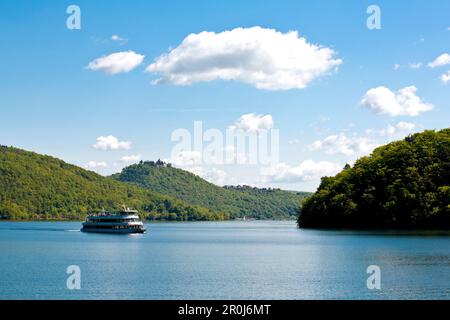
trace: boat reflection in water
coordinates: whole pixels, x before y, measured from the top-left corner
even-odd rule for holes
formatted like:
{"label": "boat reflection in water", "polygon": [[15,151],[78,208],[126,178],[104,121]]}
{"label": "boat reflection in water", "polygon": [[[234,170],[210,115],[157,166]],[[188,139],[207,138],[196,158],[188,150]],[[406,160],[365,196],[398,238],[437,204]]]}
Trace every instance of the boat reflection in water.
{"label": "boat reflection in water", "polygon": [[146,230],[142,222],[139,217],[137,210],[133,210],[129,208],[124,207],[124,209],[119,212],[115,213],[110,213],[103,210],[102,212],[88,216],[86,220],[83,224],[81,231],[83,232],[98,233],[118,233],[122,234],[145,233]]}

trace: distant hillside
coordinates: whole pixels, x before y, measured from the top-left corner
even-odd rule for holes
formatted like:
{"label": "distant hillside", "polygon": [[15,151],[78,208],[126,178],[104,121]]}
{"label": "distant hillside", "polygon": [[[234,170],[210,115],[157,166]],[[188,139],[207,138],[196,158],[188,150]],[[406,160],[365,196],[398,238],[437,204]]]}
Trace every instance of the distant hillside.
{"label": "distant hillside", "polygon": [[191,205],[183,201],[129,184],[103,177],[95,173],[67,163],[52,157],[38,154],[10,147],[0,146],[0,217],[12,219],[81,219],[90,211],[104,208],[108,210],[118,209],[123,204],[138,209],[145,215],[149,215],[156,218],[187,220],[205,220],[226,219],[229,215],[198,206]]}
{"label": "distant hillside", "polygon": [[122,172],[112,176],[113,179],[123,182],[127,182],[135,185],[167,195],[174,196],[187,202],[230,214],[232,218],[245,216],[260,219],[294,219],[298,213],[300,201],[310,193],[296,192],[273,189],[260,189],[246,186],[230,187],[219,187],[191,173],[181,169],[175,168],[160,161],[147,161],[124,168]]}
{"label": "distant hillside", "polygon": [[427,131],[410,136],[401,141],[397,141],[378,148],[370,156],[359,159],[353,167],[348,166],[340,173],[334,177],[323,178],[320,186],[315,194],[303,202],[302,211],[298,219],[299,227],[310,228],[422,228],[450,229],[450,128],[436,132],[432,131]]}

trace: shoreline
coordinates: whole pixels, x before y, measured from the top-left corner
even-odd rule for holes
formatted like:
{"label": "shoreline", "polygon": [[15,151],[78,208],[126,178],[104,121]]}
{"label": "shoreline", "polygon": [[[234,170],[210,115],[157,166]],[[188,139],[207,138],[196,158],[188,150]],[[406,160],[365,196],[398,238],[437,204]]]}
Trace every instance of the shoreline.
{"label": "shoreline", "polygon": [[[379,229],[358,229],[344,228],[340,229],[322,228],[299,228],[295,223],[295,229],[299,231],[321,231],[329,233],[335,232],[340,234],[347,233],[352,234],[371,235],[375,236],[380,235],[387,236],[385,235],[398,236],[450,236],[450,229]],[[143,220],[144,223],[164,224],[167,223],[173,224],[184,223],[209,223],[240,222],[244,223],[259,222],[295,222],[295,220],[277,220],[271,219],[249,220],[246,221],[238,219],[234,220],[200,220],[194,221],[158,220]],[[0,220],[0,225],[3,223],[29,223],[33,222],[40,223],[55,223],[72,222],[81,223],[85,220]]]}
{"label": "shoreline", "polygon": [[[168,222],[175,223],[199,222],[247,222],[268,221],[277,221],[292,222],[296,222],[296,219],[265,219],[243,220],[237,219],[215,220],[153,220],[143,219],[143,222],[153,222],[160,223],[158,222],[164,223]],[[79,223],[86,221],[84,220],[29,220],[16,220],[2,219],[1,218],[0,223],[5,222],[81,222]]]}

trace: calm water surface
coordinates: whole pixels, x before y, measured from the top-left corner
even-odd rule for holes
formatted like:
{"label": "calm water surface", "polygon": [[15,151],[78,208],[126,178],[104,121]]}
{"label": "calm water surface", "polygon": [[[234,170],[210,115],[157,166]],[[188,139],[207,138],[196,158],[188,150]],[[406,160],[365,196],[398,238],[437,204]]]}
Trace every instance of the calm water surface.
{"label": "calm water surface", "polygon": [[[446,235],[381,232],[366,232],[298,230],[293,222],[230,222],[162,223],[146,224],[149,232],[143,235],[123,235],[89,234],[79,232],[80,222],[1,222],[0,227],[0,299],[324,299],[450,299],[450,236]],[[367,277],[366,270],[369,265],[378,265],[381,269],[381,290],[368,290],[366,284]],[[81,269],[81,290],[68,290],[66,268],[70,265],[78,265]]]}

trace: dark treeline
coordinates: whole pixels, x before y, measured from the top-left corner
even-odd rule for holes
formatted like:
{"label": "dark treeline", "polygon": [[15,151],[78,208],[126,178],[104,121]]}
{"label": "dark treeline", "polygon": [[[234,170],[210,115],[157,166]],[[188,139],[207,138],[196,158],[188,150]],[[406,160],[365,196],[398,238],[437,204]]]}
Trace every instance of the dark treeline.
{"label": "dark treeline", "polygon": [[401,141],[397,141],[378,148],[370,156],[359,159],[353,167],[348,166],[340,173],[334,177],[324,177],[315,195],[303,201],[302,210],[297,221],[300,227],[309,228],[369,228],[450,229],[450,129],[445,129],[437,132],[428,131],[410,136]]}
{"label": "dark treeline", "polygon": [[196,205],[189,204],[182,200],[114,180],[66,163],[58,159],[10,147],[0,146],[0,217],[4,219],[21,220],[50,220],[83,219],[87,213],[104,208],[108,210],[118,210],[122,204],[138,209],[144,217],[150,217],[156,219],[183,220],[221,220],[229,218],[228,214]]}

